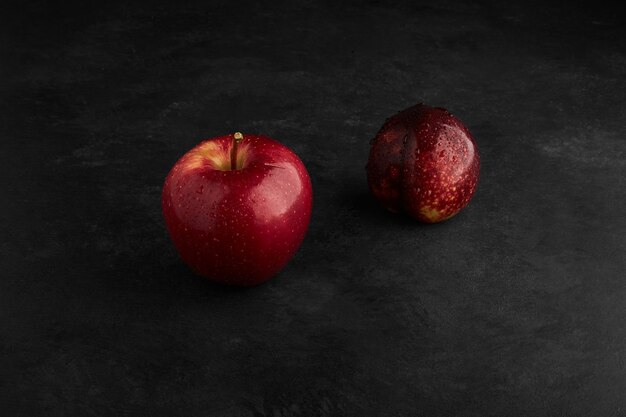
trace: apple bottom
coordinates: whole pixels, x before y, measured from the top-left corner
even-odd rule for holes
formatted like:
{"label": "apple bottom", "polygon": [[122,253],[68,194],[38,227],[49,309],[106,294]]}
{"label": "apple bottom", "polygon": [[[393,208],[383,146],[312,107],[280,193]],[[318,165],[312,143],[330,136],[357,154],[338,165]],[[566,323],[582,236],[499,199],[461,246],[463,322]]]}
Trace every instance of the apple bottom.
{"label": "apple bottom", "polygon": [[296,226],[285,233],[281,233],[270,226],[254,232],[253,227],[242,227],[240,222],[237,233],[232,233],[232,237],[222,237],[230,234],[218,229],[211,233],[189,230],[182,233],[170,233],[178,237],[173,242],[183,261],[197,274],[213,281],[229,285],[242,286],[253,286],[263,283],[279,273],[286,265],[301,245],[306,230],[301,230]]}

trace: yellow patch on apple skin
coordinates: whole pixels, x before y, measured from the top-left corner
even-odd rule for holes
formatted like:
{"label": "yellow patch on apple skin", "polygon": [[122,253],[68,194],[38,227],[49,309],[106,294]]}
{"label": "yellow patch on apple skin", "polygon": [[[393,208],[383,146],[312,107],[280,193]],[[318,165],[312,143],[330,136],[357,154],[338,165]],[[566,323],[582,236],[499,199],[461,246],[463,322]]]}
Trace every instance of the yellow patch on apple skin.
{"label": "yellow patch on apple skin", "polygon": [[[225,149],[218,143],[212,141],[208,141],[199,145],[188,157],[183,169],[186,171],[192,170],[206,166],[216,170],[227,171],[231,171],[230,162],[230,156],[232,144]],[[249,144],[239,144],[237,155],[237,169],[245,168],[249,155]]]}
{"label": "yellow patch on apple skin", "polygon": [[[249,158],[250,151],[249,150],[250,146],[249,143],[241,143],[238,145],[237,156],[236,167],[237,169],[241,169],[245,167]],[[228,152],[230,155],[231,148],[229,148]]]}
{"label": "yellow patch on apple skin", "polygon": [[215,169],[222,170],[230,170],[230,157],[229,150],[226,150],[216,143],[211,141],[209,141],[200,145],[197,151],[197,156],[205,160],[209,165]]}
{"label": "yellow patch on apple skin", "polygon": [[205,160],[199,155],[190,155],[187,160],[182,167],[183,171],[185,172],[199,168],[200,168],[205,165]]}
{"label": "yellow patch on apple skin", "polygon": [[443,221],[449,219],[453,215],[447,215],[443,212],[429,206],[424,206],[420,208],[420,214],[429,221],[433,223]]}

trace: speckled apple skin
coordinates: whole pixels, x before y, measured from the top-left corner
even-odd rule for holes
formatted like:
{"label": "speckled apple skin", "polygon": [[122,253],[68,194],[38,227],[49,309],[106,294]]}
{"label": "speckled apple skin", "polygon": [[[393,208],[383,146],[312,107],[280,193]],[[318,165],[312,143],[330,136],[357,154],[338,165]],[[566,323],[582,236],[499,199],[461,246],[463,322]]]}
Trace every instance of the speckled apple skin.
{"label": "speckled apple skin", "polygon": [[198,274],[220,283],[242,286],[257,285],[269,279],[282,269],[299,248],[308,228],[312,207],[312,187],[306,168],[296,154],[282,144],[268,137],[247,134],[239,145],[248,155],[244,168],[236,170],[217,170],[218,157],[230,154],[233,136],[227,135],[202,142],[180,158],[167,175],[162,191],[162,209],[168,232],[181,258]]}
{"label": "speckled apple skin", "polygon": [[372,142],[366,170],[370,190],[373,195],[384,207],[393,212],[404,212],[424,223],[434,223],[446,220],[455,215],[468,204],[476,189],[480,170],[480,158],[474,138],[461,121],[443,108],[430,107],[420,103],[402,111],[387,120]]}

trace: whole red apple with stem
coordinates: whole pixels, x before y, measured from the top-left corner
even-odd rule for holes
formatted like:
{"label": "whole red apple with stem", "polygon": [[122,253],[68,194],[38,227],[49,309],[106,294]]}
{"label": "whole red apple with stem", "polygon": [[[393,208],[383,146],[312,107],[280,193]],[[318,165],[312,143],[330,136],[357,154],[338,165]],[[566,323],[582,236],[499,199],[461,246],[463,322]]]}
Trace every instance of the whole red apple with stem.
{"label": "whole red apple with stem", "polygon": [[279,272],[296,252],[304,239],[309,224],[312,207],[312,188],[307,170],[297,155],[285,146],[266,136],[237,133],[202,141],[178,160],[167,176],[162,190],[162,209],[168,232],[181,258],[198,274],[221,283],[243,286],[260,284]]}
{"label": "whole red apple with stem", "polygon": [[435,223],[448,219],[456,214],[466,206],[475,192],[479,176],[480,164],[479,154],[474,138],[462,122],[443,108],[431,107],[420,103],[404,110],[387,119],[372,142],[368,162],[366,168],[368,183],[371,193],[384,207],[393,212],[403,212],[425,223]]}

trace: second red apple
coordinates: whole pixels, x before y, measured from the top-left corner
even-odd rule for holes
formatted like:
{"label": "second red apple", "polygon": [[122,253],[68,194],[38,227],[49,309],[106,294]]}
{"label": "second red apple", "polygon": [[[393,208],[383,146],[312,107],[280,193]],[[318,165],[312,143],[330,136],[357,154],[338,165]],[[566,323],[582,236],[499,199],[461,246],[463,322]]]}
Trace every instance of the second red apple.
{"label": "second red apple", "polygon": [[384,207],[393,212],[403,212],[425,223],[436,223],[453,217],[466,206],[475,192],[479,176],[480,164],[479,154],[474,138],[464,124],[445,109],[418,104],[400,112],[387,120],[377,134],[371,145],[368,163],[366,168],[368,183],[372,194]]}

